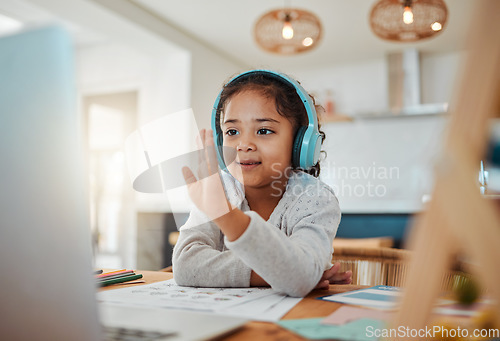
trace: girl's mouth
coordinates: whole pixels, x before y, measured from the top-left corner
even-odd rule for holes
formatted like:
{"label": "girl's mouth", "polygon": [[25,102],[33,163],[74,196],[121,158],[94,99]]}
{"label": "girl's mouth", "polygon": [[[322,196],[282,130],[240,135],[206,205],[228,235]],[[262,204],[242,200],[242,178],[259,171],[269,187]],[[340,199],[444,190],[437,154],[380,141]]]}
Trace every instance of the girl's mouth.
{"label": "girl's mouth", "polygon": [[243,161],[241,162],[237,162],[242,168],[248,170],[256,167],[261,164],[261,162],[253,161]]}
{"label": "girl's mouth", "polygon": [[250,165],[261,164],[261,162],[239,162],[240,165]]}

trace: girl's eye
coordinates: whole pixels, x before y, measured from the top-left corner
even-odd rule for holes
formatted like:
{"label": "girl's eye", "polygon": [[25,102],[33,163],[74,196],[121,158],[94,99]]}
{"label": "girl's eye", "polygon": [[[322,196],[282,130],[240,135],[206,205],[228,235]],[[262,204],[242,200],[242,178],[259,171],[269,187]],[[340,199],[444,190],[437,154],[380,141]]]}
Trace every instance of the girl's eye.
{"label": "girl's eye", "polygon": [[226,135],[231,136],[238,134],[238,131],[234,129],[229,129],[226,131]]}
{"label": "girl's eye", "polygon": [[274,133],[272,130],[263,128],[261,129],[259,129],[257,133],[257,134],[262,135],[266,135]]}

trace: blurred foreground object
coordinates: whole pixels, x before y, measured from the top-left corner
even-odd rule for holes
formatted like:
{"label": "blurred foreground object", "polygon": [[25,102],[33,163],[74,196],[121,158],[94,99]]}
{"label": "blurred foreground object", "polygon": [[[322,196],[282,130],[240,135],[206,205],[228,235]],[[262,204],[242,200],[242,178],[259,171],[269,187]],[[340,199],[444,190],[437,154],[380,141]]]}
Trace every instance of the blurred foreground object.
{"label": "blurred foreground object", "polygon": [[500,1],[486,0],[475,2],[476,7],[469,31],[467,43],[468,59],[451,110],[451,118],[446,142],[440,159],[436,166],[434,191],[426,211],[417,219],[410,241],[410,248],[414,250],[406,283],[406,294],[403,299],[400,314],[392,324],[419,330],[429,324],[431,308],[439,293],[439,280],[449,266],[453,255],[457,253],[463,253],[471,260],[473,274],[491,298],[496,301],[493,308],[496,324],[500,326],[500,274],[497,270],[500,257],[500,217],[493,202],[483,198],[477,187],[477,166],[487,150],[488,122],[499,110],[500,78],[500,42],[496,33],[500,31],[500,22],[496,16],[500,11]]}

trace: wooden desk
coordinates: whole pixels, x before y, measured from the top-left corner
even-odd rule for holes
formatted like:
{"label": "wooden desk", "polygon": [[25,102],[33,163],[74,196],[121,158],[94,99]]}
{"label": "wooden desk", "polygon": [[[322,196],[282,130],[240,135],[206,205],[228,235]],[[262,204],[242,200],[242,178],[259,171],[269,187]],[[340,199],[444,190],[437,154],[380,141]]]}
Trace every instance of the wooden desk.
{"label": "wooden desk", "polygon": [[[354,290],[367,287],[366,286],[346,285],[330,285],[330,290],[315,290],[303,299],[282,318],[285,319],[326,317],[342,305],[341,304],[314,299],[317,297]],[[229,341],[236,340],[240,341],[243,340],[304,340],[303,338],[273,323],[267,322],[256,322],[252,321],[247,323],[244,327],[238,330],[234,333],[221,339]],[[173,277],[173,273],[152,271],[136,271],[136,273],[144,275],[145,284],[149,284],[170,279]],[[144,285],[142,284],[122,284],[120,285],[114,285],[98,289],[102,291],[134,286]]]}

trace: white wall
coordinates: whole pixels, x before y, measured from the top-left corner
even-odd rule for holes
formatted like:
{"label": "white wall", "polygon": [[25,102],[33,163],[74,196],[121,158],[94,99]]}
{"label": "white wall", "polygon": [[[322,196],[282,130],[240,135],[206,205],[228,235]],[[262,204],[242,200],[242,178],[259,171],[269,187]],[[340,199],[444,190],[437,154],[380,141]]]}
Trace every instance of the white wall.
{"label": "white wall", "polygon": [[[147,56],[170,56],[163,59],[159,58],[151,66],[155,71],[158,80],[163,79],[168,80],[168,85],[165,89],[166,94],[176,94],[180,90],[188,89],[188,100],[182,108],[180,104],[170,105],[168,97],[163,99],[169,104],[165,108],[176,111],[180,109],[184,109],[188,106],[192,107],[201,127],[210,127],[210,111],[214,100],[224,81],[237,72],[247,69],[246,65],[219,51],[214,50],[203,42],[180,32],[158,17],[129,1],[115,0],[70,0],[66,1],[50,0],[27,0],[35,5],[45,9],[56,17],[107,38],[115,43],[121,43]],[[179,72],[186,72],[186,66],[182,60],[179,64],[178,57],[184,53],[188,55],[190,59],[188,69],[190,74],[179,76]],[[158,89],[153,91],[162,91],[162,84]],[[171,99],[177,104],[175,95]]]}
{"label": "white wall", "polygon": [[[284,71],[300,80],[306,90],[314,94],[320,104],[324,101],[327,89],[333,91],[338,112],[353,116],[357,114],[384,111],[388,109],[388,72],[386,59],[380,58],[356,63],[317,68],[306,68]],[[429,54],[421,51],[420,65],[421,69],[421,100],[422,104],[431,103],[440,103],[450,101],[460,67],[465,53],[457,52],[442,54]]]}
{"label": "white wall", "polygon": [[[77,70],[79,90],[84,94],[98,94],[134,90],[139,92],[139,107],[138,126],[167,114],[189,106],[190,102],[189,90],[190,62],[189,55],[181,52],[177,53],[150,55],[125,44],[114,41],[79,48],[77,52]],[[173,78],[180,81],[173,82]]]}
{"label": "white wall", "polygon": [[188,80],[189,84],[190,107],[192,107],[200,128],[210,128],[210,115],[214,100],[224,81],[234,74],[247,68],[243,63],[221,52],[215,50],[196,38],[179,31],[158,17],[129,1],[113,0],[92,0],[97,4],[122,20],[126,20],[128,24],[150,38],[150,44],[168,45],[188,53],[191,59],[190,64],[190,77],[185,79],[169,76],[169,81],[175,86]]}
{"label": "white wall", "polygon": [[381,59],[358,63],[339,65],[315,69],[293,70],[287,72],[297,78],[303,85],[306,90],[314,94],[318,103],[323,103],[327,90],[332,90],[336,104],[336,110],[340,113],[353,115],[359,112],[384,110],[387,106],[387,69],[385,61]]}
{"label": "white wall", "polygon": [[[204,43],[184,34],[129,2],[114,0],[57,2],[53,0],[38,0],[37,3],[88,28],[93,28],[147,55],[149,59],[144,69],[154,70],[142,85],[147,91],[141,104],[141,123],[171,110],[177,110],[186,105],[193,107],[199,128],[208,128],[210,124],[210,113],[213,101],[224,81],[230,76],[249,67],[208,47]],[[345,210],[359,211],[374,210],[419,210],[422,195],[429,192],[432,182],[432,159],[435,150],[440,148],[443,130],[446,124],[444,117],[427,117],[374,120],[357,120],[352,123],[328,124],[325,129],[329,135],[325,145],[333,170],[335,166],[366,167],[373,164],[400,167],[401,180],[392,182],[385,197],[375,201],[370,198],[343,198],[341,204]],[[387,67],[384,58],[357,63],[317,68],[308,66],[295,70],[282,70],[300,80],[306,89],[316,94],[318,101],[322,102],[328,89],[333,90],[338,112],[350,115],[361,113],[382,111],[387,108]],[[421,51],[422,103],[449,102],[460,63],[461,53],[429,55]],[[134,83],[134,80],[122,79],[116,83],[125,84]],[[185,64],[184,54],[189,55],[189,63]],[[187,71],[191,72],[188,78],[183,76]],[[143,66],[145,61],[136,61]],[[123,67],[118,63],[113,68]],[[156,202],[165,202],[160,197]],[[172,57],[156,58],[163,55]],[[182,95],[184,89],[187,97]]]}
{"label": "white wall", "polygon": [[442,115],[375,119],[359,119],[351,122],[329,123],[322,127],[327,136],[324,147],[328,157],[322,162],[322,179],[333,187],[338,197],[343,212],[414,212],[421,209],[424,197],[430,194],[433,183],[432,168],[441,147],[448,118]]}
{"label": "white wall", "polygon": [[191,104],[198,123],[199,128],[211,128],[211,112],[214,102],[224,83],[233,75],[247,69],[245,66],[237,65],[227,61],[222,60],[211,53],[203,53],[203,51],[195,50],[192,55],[192,85],[191,92],[192,100]]}
{"label": "white wall", "polygon": [[[79,68],[81,90],[86,93],[110,92],[135,89],[139,89],[139,107],[138,126],[167,114],[191,107],[193,108],[199,128],[209,128],[211,111],[214,100],[225,79],[246,67],[234,60],[209,48],[202,43],[176,30],[157,17],[138,7],[132,2],[117,0],[104,0],[96,1],[74,0],[63,2],[52,0],[37,0],[36,5],[44,8],[58,17],[105,37],[107,43],[81,48],[79,54],[80,64]],[[163,195],[138,195],[139,210],[148,211],[169,211],[169,206]],[[190,136],[185,137],[194,139],[194,135]]]}
{"label": "white wall", "polygon": [[464,52],[454,52],[456,53],[436,54],[422,54],[421,63],[421,69],[422,85],[421,94],[423,103],[433,103],[448,102],[453,100],[453,96],[458,80],[459,72],[462,68],[465,61],[466,53]]}
{"label": "white wall", "polygon": [[[344,212],[414,212],[421,209],[423,198],[431,193],[433,182],[433,165],[442,145],[447,123],[447,115],[429,115],[428,116],[384,118],[356,118],[351,122],[328,123],[322,126],[327,136],[323,149],[329,154],[322,164],[322,178],[337,191],[341,207]],[[306,89],[316,94],[320,104],[323,100],[327,89],[334,90],[337,110],[341,113],[354,116],[361,113],[386,111],[388,106],[387,68],[385,59],[380,59],[353,64],[333,66],[329,68],[297,70],[290,72],[301,81]],[[459,52],[439,55],[421,54],[421,71],[422,103],[438,103],[450,101],[463,56]]]}

